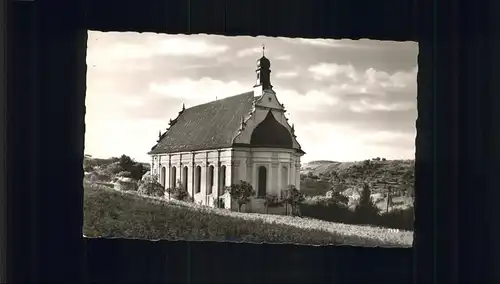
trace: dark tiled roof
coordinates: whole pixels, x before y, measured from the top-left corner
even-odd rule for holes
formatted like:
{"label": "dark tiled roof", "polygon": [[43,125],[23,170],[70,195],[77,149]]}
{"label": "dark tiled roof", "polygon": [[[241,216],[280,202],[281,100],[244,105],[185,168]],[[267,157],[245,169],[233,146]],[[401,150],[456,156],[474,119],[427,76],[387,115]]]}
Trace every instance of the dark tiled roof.
{"label": "dark tiled roof", "polygon": [[291,133],[281,124],[277,121],[271,111],[269,110],[265,118],[253,131],[251,138],[250,144],[255,147],[266,147],[289,148],[293,148],[293,139]]}
{"label": "dark tiled roof", "polygon": [[185,109],[179,116],[177,120],[163,136],[157,145],[152,148],[150,154],[210,149],[228,147],[232,145],[233,139],[241,124],[241,119],[248,116],[252,110],[254,99],[253,91],[234,96]]}

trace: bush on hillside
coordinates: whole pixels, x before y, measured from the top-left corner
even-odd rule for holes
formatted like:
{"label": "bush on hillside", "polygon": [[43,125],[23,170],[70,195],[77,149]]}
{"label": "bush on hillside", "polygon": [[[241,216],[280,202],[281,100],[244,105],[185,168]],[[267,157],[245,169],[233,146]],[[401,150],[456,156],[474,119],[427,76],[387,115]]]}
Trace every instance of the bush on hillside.
{"label": "bush on hillside", "polygon": [[367,222],[368,225],[374,218],[374,216],[378,216],[379,212],[379,208],[375,205],[371,197],[371,191],[369,186],[366,182],[363,186],[363,189],[360,196],[359,202],[356,206],[355,211],[359,221],[363,222]]}
{"label": "bush on hillside", "polygon": [[138,186],[137,182],[126,179],[118,179],[115,184],[115,187],[120,190],[125,191],[136,191],[138,190]]}
{"label": "bush on hillside", "polygon": [[392,228],[403,230],[413,231],[414,219],[414,206],[403,209],[397,209],[393,210],[388,213],[378,216],[378,221],[376,225],[383,227]]}
{"label": "bush on hillside", "polygon": [[310,202],[305,202],[300,205],[300,210],[303,217],[306,217],[318,219],[326,221],[343,223],[348,224],[355,224],[355,213],[345,206],[340,205],[329,201],[327,198],[323,198],[323,199],[316,203]]}
{"label": "bush on hillside", "polygon": [[333,203],[347,207],[349,204],[349,197],[346,196],[340,192],[336,191],[332,191],[331,193],[330,191],[329,197],[332,203]]}
{"label": "bush on hillside", "polygon": [[92,172],[89,177],[89,180],[92,182],[107,182],[111,181],[111,176],[107,174],[103,173],[96,172]]}
{"label": "bush on hillside", "polygon": [[187,190],[184,186],[181,185],[173,188],[168,188],[165,190],[170,198],[173,198],[177,200],[184,201],[192,201]]}
{"label": "bush on hillside", "polygon": [[119,163],[115,162],[115,163],[110,164],[107,166],[106,166],[105,170],[108,175],[115,175],[124,170],[120,167]]}
{"label": "bush on hillside", "polygon": [[212,202],[214,207],[217,208],[225,208],[225,205],[224,198],[213,198],[213,201]]}
{"label": "bush on hillside", "polygon": [[118,173],[115,175],[118,177],[124,177],[131,178],[131,173],[127,171],[122,171]]}
{"label": "bush on hillside", "polygon": [[414,209],[411,207],[404,209],[400,209],[394,210],[386,214],[377,215],[373,215],[369,217],[357,215],[355,211],[349,209],[348,207],[333,203],[326,198],[319,198],[309,199],[300,205],[300,208],[302,216],[332,222],[348,224],[354,224],[371,225],[388,228],[413,231]]}
{"label": "bush on hillside", "polygon": [[165,194],[165,188],[158,182],[156,177],[154,176],[149,176],[149,178],[144,178],[143,180],[139,181],[139,186],[138,191],[140,194],[157,197],[163,197]]}

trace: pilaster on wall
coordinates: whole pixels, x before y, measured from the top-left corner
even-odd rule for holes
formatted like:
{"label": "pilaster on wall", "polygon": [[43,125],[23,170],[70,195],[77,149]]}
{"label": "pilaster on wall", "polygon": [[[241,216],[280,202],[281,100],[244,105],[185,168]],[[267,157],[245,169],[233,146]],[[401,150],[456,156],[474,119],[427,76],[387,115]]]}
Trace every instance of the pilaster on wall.
{"label": "pilaster on wall", "polygon": [[300,157],[298,157],[297,156],[296,161],[295,170],[296,168],[295,175],[295,186],[299,191],[300,189]]}
{"label": "pilaster on wall", "polygon": [[254,182],[254,177],[253,172],[254,174],[254,169],[253,162],[251,158],[247,158],[245,161],[245,168],[246,166],[245,173],[246,171],[245,180],[248,181],[255,189]]}
{"label": "pilaster on wall", "polygon": [[272,161],[270,169],[268,178],[270,185],[267,189],[267,194],[278,194],[280,190],[279,189],[279,181],[280,171],[279,162],[276,161]]}
{"label": "pilaster on wall", "polygon": [[208,165],[209,165],[207,160],[206,160],[201,163],[201,168],[200,187],[200,191],[199,193],[195,193],[195,195],[199,194],[202,196],[206,196],[207,188],[206,183],[208,174]]}
{"label": "pilaster on wall", "polygon": [[229,179],[229,183],[227,183],[227,187],[228,186],[235,183],[238,179],[239,180],[241,162],[239,160],[235,159],[234,158],[231,162],[231,174]]}
{"label": "pilaster on wall", "polygon": [[192,175],[194,172],[194,165],[191,160],[188,162],[184,163],[183,166],[187,166],[188,167],[188,171],[186,181],[186,185],[185,185],[189,195],[192,196],[193,190],[193,179]]}
{"label": "pilaster on wall", "polygon": [[173,187],[172,186],[172,156],[170,155],[168,155],[168,166],[166,170],[165,183],[165,188]]}
{"label": "pilaster on wall", "polygon": [[212,197],[217,197],[219,193],[218,191],[219,189],[220,170],[220,162],[211,163],[211,164],[214,168],[214,183],[212,187]]}

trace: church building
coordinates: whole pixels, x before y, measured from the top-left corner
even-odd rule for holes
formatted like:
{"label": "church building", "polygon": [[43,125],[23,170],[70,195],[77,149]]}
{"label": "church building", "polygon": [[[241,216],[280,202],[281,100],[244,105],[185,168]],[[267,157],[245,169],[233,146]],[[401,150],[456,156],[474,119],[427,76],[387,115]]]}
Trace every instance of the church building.
{"label": "church building", "polygon": [[243,209],[248,212],[263,212],[265,205],[265,198],[269,193],[280,197],[281,191],[293,184],[300,191],[300,159],[305,153],[301,148],[294,133],[294,126],[289,124],[285,115],[285,106],[279,102],[270,80],[270,61],[264,55],[257,60],[256,83],[252,91],[187,108],[183,105],[177,117],[171,121],[165,133],[160,132],[157,143],[148,154],[152,157],[151,172],[159,177],[159,182],[166,187],[184,186],[196,203],[215,207],[215,201],[220,200],[226,209],[237,210],[238,206],[224,190],[226,186],[237,183],[241,180],[249,182],[257,193]]}

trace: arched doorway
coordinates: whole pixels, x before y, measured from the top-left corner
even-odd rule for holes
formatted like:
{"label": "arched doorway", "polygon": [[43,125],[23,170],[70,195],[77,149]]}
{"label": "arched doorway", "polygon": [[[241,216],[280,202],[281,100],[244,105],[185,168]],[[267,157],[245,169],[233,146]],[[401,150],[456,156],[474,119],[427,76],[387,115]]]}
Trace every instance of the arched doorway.
{"label": "arched doorway", "polygon": [[212,194],[213,190],[214,182],[214,167],[215,166],[211,165],[208,170],[208,179],[207,190],[207,194]]}
{"label": "arched doorway", "polygon": [[258,169],[258,192],[257,190],[258,197],[265,197],[266,195],[267,189],[266,191],[267,181],[267,170],[265,166],[260,166]]}
{"label": "arched doorway", "polygon": [[176,173],[176,168],[177,167],[173,166],[171,172],[170,186],[171,188],[175,188],[176,186],[176,182],[177,178]]}
{"label": "arched doorway", "polygon": [[201,168],[200,166],[196,166],[195,175],[195,191],[196,193],[200,193],[201,189]]}
{"label": "arched doorway", "polygon": [[220,181],[219,190],[219,194],[223,194],[226,186],[226,167],[227,166],[223,165],[220,170]]}
{"label": "arched doorway", "polygon": [[164,167],[162,167],[160,173],[160,182],[163,187],[167,186],[166,185],[166,168]]}
{"label": "arched doorway", "polygon": [[188,174],[188,168],[186,165],[183,169],[183,173],[181,183],[182,181],[182,187],[187,190]]}

